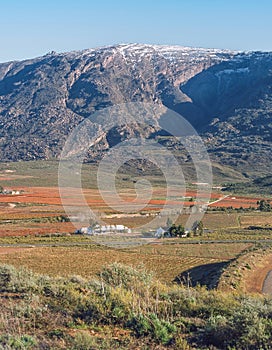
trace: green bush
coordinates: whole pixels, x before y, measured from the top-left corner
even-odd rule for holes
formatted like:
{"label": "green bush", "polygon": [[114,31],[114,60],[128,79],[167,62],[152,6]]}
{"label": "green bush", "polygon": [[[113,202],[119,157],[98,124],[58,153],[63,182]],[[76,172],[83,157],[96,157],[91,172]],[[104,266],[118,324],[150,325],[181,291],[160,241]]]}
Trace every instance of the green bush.
{"label": "green bush", "polygon": [[134,330],[137,336],[148,336],[152,338],[157,342],[165,345],[170,343],[173,339],[176,331],[176,327],[169,322],[164,320],[160,320],[155,314],[147,315],[141,315],[141,314],[132,317],[128,324],[128,326]]}
{"label": "green bush", "polygon": [[205,342],[209,344],[212,344],[218,347],[222,348],[226,348],[228,345],[229,340],[230,340],[233,335],[233,331],[231,327],[228,323],[228,319],[224,316],[220,315],[215,315],[217,316],[211,316],[207,321],[205,328]]}
{"label": "green bush", "polygon": [[96,349],[97,344],[94,337],[85,332],[80,332],[78,333],[77,333],[74,339],[71,350],[87,350]]}
{"label": "green bush", "polygon": [[18,336],[6,335],[1,335],[0,338],[0,346],[2,349],[9,350],[22,350],[35,349],[37,344],[36,340],[31,336],[27,335]]}
{"label": "green bush", "polygon": [[234,331],[235,341],[237,343],[243,347],[249,349],[271,349],[272,319],[271,320],[272,313],[272,301],[265,305],[261,302],[257,300],[249,298],[244,299],[246,300],[242,300],[240,307],[237,309],[235,311],[230,319],[230,323]]}
{"label": "green bush", "polygon": [[237,347],[243,349],[261,349],[265,350],[271,348],[272,321],[271,317],[272,313],[272,308],[271,301],[266,305],[262,302],[248,297],[241,300],[238,308],[233,309],[232,315],[223,316],[219,315],[210,317],[206,323],[205,330],[206,342],[224,349],[231,347]]}
{"label": "green bush", "polygon": [[[253,297],[207,290],[203,287],[193,288],[175,285],[168,286],[157,281],[143,267],[139,270],[119,264],[113,264],[102,270],[100,277],[89,281],[77,276],[66,278],[53,278],[35,275],[24,269],[17,269],[6,265],[0,266],[0,291],[5,293],[0,308],[0,349],[21,349],[58,348],[58,344],[63,343],[67,349],[116,349],[129,348],[131,338],[140,349],[143,344],[148,348],[162,348],[166,346],[170,349],[189,349],[191,341],[197,348],[240,349],[250,350],[257,349],[267,350],[271,348],[272,320],[272,298]],[[111,335],[117,330],[129,334],[124,342],[118,338],[112,340]],[[102,336],[93,336],[88,329],[94,327],[102,332]],[[70,328],[79,328],[87,331],[74,333]],[[35,329],[35,337],[21,334],[30,334]]]}
{"label": "green bush", "polygon": [[36,275],[29,270],[23,268],[17,269],[12,266],[6,265],[0,265],[0,290],[4,292],[17,292],[17,293],[34,291],[37,287],[37,279]]}
{"label": "green bush", "polygon": [[122,287],[127,289],[133,287],[138,282],[143,284],[148,285],[152,282],[153,277],[152,273],[148,272],[141,266],[138,271],[132,267],[124,265],[118,263],[114,263],[106,267],[104,267],[100,275],[100,276],[105,283],[113,287],[118,287],[122,286]]}

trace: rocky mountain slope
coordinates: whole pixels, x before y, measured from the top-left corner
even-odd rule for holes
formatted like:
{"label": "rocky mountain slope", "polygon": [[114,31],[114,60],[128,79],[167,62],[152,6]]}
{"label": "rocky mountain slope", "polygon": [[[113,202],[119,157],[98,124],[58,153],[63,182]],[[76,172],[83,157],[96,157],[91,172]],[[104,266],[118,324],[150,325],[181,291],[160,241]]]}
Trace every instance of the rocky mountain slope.
{"label": "rocky mountain slope", "polygon": [[[41,57],[19,62],[0,63],[0,157],[2,161],[9,161],[43,159],[58,157],[67,136],[73,128],[96,111],[115,104],[133,101],[162,103],[181,114],[191,122],[204,139],[212,158],[220,163],[233,166],[244,172],[250,169],[263,167],[264,173],[269,173],[271,169],[272,115],[272,53],[253,52],[245,53],[211,49],[198,49],[175,46],[161,46],[132,44],[114,46],[82,51],[58,54],[53,52]],[[103,138],[90,155],[90,160],[95,160],[101,152],[111,146],[112,140],[121,130],[114,130]]]}

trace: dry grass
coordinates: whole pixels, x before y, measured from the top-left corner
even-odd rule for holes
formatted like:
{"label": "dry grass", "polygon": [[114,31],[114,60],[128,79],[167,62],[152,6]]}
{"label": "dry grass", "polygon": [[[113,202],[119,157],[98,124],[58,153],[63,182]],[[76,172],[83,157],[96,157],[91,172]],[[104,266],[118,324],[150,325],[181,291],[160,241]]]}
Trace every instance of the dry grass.
{"label": "dry grass", "polygon": [[272,226],[272,217],[271,213],[267,212],[269,213],[258,213],[254,214],[246,215],[241,216],[240,221],[241,226],[244,227],[251,226],[249,225],[256,226],[261,226],[268,225]]}
{"label": "dry grass", "polygon": [[268,272],[271,271],[272,257],[272,247],[268,245],[269,246],[259,247],[260,248],[253,247],[246,252],[240,254],[229,266],[224,272],[221,276],[219,283],[219,289],[226,291],[231,291],[235,290],[244,292],[245,293],[262,293],[263,284]]}
{"label": "dry grass", "polygon": [[45,248],[34,248],[26,250],[6,252],[2,254],[0,259],[1,263],[7,263],[18,267],[23,266],[27,267],[36,272],[47,274],[55,276],[80,275],[87,277],[93,276],[100,271],[102,266],[115,262],[131,265],[135,267],[142,263],[147,268],[155,273],[160,280],[169,283],[182,272],[196,266],[228,260],[235,257],[238,253],[247,248],[249,244],[217,244],[209,245],[205,244],[183,245],[176,244],[172,245],[154,245],[142,246],[138,248],[118,250],[100,246],[76,247],[71,247],[63,248],[59,247]]}

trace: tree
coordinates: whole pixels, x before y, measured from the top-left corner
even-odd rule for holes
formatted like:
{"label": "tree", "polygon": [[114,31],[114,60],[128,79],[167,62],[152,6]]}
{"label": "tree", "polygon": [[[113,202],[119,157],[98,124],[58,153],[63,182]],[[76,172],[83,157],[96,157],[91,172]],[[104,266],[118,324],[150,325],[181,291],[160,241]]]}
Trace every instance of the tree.
{"label": "tree", "polygon": [[184,235],[185,232],[185,228],[181,225],[179,225],[177,229],[177,235],[180,236]]}
{"label": "tree", "polygon": [[203,234],[204,228],[203,222],[201,220],[198,225],[198,231],[200,236],[204,235]]}
{"label": "tree", "polygon": [[261,200],[257,202],[258,206],[258,208],[260,211],[269,212],[272,210],[271,205],[269,200]]}
{"label": "tree", "polygon": [[173,222],[171,218],[169,216],[167,219],[166,225],[168,228],[172,226],[173,224]]}
{"label": "tree", "polygon": [[169,229],[169,233],[171,237],[176,237],[177,235],[177,228],[175,224],[172,224],[170,228]]}
{"label": "tree", "polygon": [[199,235],[202,236],[203,232],[203,222],[201,221],[195,221],[192,228],[193,232],[195,236]]}
{"label": "tree", "polygon": [[171,237],[179,237],[183,235],[185,231],[184,227],[181,225],[176,226],[174,223],[169,229],[169,233]]}

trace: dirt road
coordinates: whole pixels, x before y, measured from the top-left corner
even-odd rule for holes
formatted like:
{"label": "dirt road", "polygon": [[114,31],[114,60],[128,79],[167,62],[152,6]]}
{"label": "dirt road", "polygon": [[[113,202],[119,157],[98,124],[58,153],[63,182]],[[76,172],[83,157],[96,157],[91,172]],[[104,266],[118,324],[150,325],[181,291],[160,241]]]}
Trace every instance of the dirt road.
{"label": "dirt road", "polygon": [[267,275],[264,281],[262,291],[265,294],[272,295],[272,270],[270,270]]}

